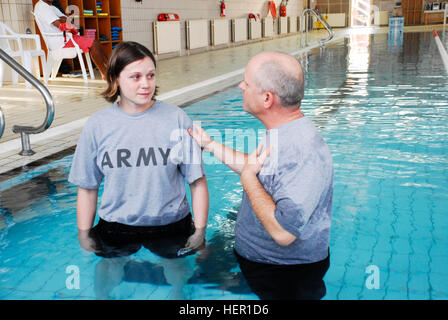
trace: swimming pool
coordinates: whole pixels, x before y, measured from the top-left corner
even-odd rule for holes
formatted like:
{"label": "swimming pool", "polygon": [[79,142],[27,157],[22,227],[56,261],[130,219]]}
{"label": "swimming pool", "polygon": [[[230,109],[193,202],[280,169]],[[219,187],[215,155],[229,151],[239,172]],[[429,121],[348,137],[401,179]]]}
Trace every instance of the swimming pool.
{"label": "swimming pool", "polygon": [[[389,39],[387,34],[355,35],[320,52],[301,57],[305,67],[307,89],[302,109],[320,129],[332,152],[335,165],[335,183],[331,240],[331,263],[325,278],[327,293],[324,299],[448,299],[447,251],[448,247],[448,127],[448,80],[431,33],[405,33],[402,41]],[[76,187],[66,183],[72,155],[0,182],[0,299],[258,299],[245,282],[232,251],[235,218],[241,199],[242,190],[238,176],[225,166],[207,158],[206,167],[211,198],[207,235],[208,247],[203,253],[190,256],[173,263],[159,258],[148,250],[142,249],[125,261],[100,258],[81,249],[77,240],[75,209],[76,203]],[[242,111],[242,100],[239,88],[232,88],[189,106],[185,111],[208,130],[245,129],[255,133],[264,128],[259,122]],[[244,141],[236,139],[235,146],[244,148]],[[78,282],[71,276],[79,274]]]}

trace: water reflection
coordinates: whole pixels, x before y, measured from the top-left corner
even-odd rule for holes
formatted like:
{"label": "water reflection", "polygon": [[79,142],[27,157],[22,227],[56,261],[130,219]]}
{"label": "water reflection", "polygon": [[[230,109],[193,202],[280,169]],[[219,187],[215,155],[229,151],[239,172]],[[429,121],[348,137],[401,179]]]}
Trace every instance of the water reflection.
{"label": "water reflection", "polygon": [[[109,299],[111,291],[122,282],[132,278],[134,282],[148,282],[156,284],[171,284],[173,288],[170,299],[185,299],[183,287],[194,272],[187,259],[178,258],[179,249],[183,248],[188,238],[194,231],[191,214],[175,223],[161,227],[131,227],[121,224],[100,219],[96,226],[89,231],[79,233],[79,242],[82,247],[105,259],[100,260],[96,266],[95,271],[94,293],[97,299]],[[134,261],[130,256],[139,251],[143,247],[149,250],[159,258],[158,265],[148,261],[141,263]]]}
{"label": "water reflection", "polygon": [[148,283],[156,285],[172,285],[172,290],[167,299],[180,300],[188,299],[184,289],[185,285],[192,274],[193,270],[187,259],[183,258],[177,259],[169,259],[161,258],[159,262],[155,263],[148,261],[137,261],[130,257],[120,257],[100,260],[95,267],[94,280],[94,288],[95,298],[100,300],[111,299],[111,294],[113,290],[123,282],[129,282]]}
{"label": "water reflection", "polygon": [[133,249],[128,247],[130,255],[101,259],[95,267],[94,293],[96,299],[111,299],[113,290],[124,282],[143,283],[161,286],[171,286],[170,294],[165,298],[170,299],[191,299],[191,294],[185,285],[204,284],[206,289],[216,289],[230,292],[234,294],[249,294],[254,293],[261,299],[300,299],[311,300],[320,299],[326,295],[326,288],[323,278],[329,267],[329,258],[317,263],[305,265],[284,266],[266,265],[251,262],[237,255],[233,250],[234,238],[233,230],[236,219],[237,208],[228,213],[220,231],[216,231],[205,248],[201,250],[195,255],[194,260],[183,257],[172,259],[157,255],[159,260],[145,261],[138,261],[134,255],[142,246],[137,246]]}
{"label": "water reflection", "polygon": [[388,35],[388,42],[387,40],[389,52],[399,52],[402,50],[403,40],[403,32],[389,32]]}
{"label": "water reflection", "polygon": [[[94,290],[96,299],[111,299],[112,290],[124,282],[148,283],[155,285],[169,285],[173,287],[167,299],[191,299],[185,284],[207,284],[206,289],[218,289],[240,294],[250,294],[251,292],[241,273],[237,268],[238,264],[233,254],[233,245],[234,237],[233,230],[236,216],[233,210],[227,216],[226,222],[221,230],[216,231],[206,246],[195,255],[194,264],[187,257],[175,258],[166,252],[172,244],[166,242],[173,239],[158,240],[145,243],[131,243],[127,245],[113,248],[109,247],[105,255],[104,244],[92,234],[97,255],[106,256],[97,263],[95,270]],[[134,256],[143,246],[157,255],[158,261],[137,261]],[[178,243],[184,244],[185,240]]]}
{"label": "water reflection", "polygon": [[[57,167],[23,182],[0,192],[0,202],[1,206],[0,209],[8,212],[14,215],[18,213],[22,210],[28,208],[41,199],[46,199],[51,195],[58,194],[68,191],[64,184],[66,177],[66,170],[61,167]],[[48,208],[50,213],[52,208]]]}

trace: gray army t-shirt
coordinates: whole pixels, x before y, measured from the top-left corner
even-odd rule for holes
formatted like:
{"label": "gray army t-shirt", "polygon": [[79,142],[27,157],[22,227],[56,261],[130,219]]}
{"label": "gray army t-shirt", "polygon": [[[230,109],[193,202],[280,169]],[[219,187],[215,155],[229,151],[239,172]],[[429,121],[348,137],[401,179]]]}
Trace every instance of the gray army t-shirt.
{"label": "gray army t-shirt", "polygon": [[192,121],[183,110],[178,107],[157,100],[150,109],[138,114],[127,114],[115,104],[96,113],[89,118],[80,136],[74,156],[69,177],[71,183],[87,189],[98,189],[104,179],[104,189],[98,211],[99,216],[106,221],[138,226],[151,226],[164,225],[178,221],[191,212],[186,195],[185,182],[190,184],[206,174],[202,162],[200,147],[185,130],[192,127]]}
{"label": "gray army t-shirt", "polygon": [[333,164],[330,150],[310,119],[303,117],[266,132],[264,144],[274,146],[271,155],[266,161],[258,177],[261,184],[271,196],[276,205],[275,216],[280,225],[286,230],[296,236],[295,241],[287,246],[282,246],[276,243],[263,226],[253,210],[247,196],[244,191],[241,207],[238,214],[235,230],[235,250],[242,256],[252,261],[271,264],[299,264],[316,262],[324,259],[328,256],[333,188]]}

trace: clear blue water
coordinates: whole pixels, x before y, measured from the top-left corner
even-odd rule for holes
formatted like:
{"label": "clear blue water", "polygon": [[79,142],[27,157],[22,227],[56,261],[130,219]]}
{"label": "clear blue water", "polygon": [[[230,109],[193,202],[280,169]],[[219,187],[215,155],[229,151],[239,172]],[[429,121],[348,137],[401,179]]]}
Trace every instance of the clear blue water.
{"label": "clear blue water", "polygon": [[[301,108],[320,129],[333,154],[335,166],[335,184],[331,241],[331,265],[324,279],[328,290],[324,299],[448,299],[448,209],[448,79],[431,33],[405,33],[403,41],[388,41],[387,35],[357,36],[301,59],[307,70],[306,77],[307,92]],[[0,182],[0,299],[170,299],[257,299],[245,283],[232,252],[235,215],[240,203],[242,190],[238,176],[221,164],[206,163],[211,198],[209,222],[207,233],[208,249],[202,253],[171,261],[163,260],[144,248],[126,259],[103,259],[81,249],[76,238],[76,187],[66,183],[72,155]],[[242,97],[238,88],[232,88],[185,108],[187,113],[207,129],[264,129],[259,122],[242,111]],[[378,288],[370,288],[371,276],[368,266],[376,266]],[[68,280],[73,273],[68,266],[74,266],[79,272],[79,286]],[[242,148],[241,143],[235,142],[235,147]]]}

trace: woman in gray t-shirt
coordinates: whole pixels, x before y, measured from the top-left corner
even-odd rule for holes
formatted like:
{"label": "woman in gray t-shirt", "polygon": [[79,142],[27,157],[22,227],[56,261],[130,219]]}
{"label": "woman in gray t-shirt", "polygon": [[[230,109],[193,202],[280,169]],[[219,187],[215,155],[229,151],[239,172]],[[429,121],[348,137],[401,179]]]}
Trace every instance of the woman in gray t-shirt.
{"label": "woman in gray t-shirt", "polygon": [[[125,256],[135,252],[143,245],[163,257],[172,258],[191,253],[204,245],[209,203],[207,184],[199,145],[187,134],[187,129],[192,127],[192,122],[182,109],[175,106],[156,100],[156,63],[153,55],[146,47],[134,42],[123,42],[114,49],[107,70],[108,89],[102,95],[113,105],[92,115],[87,122],[80,136],[70,172],[69,182],[78,185],[77,218],[80,245],[84,248],[105,257]],[[98,211],[99,223],[92,229],[97,209],[98,188],[104,182],[104,189]],[[190,185],[194,220],[194,227],[186,195],[185,182]]]}

